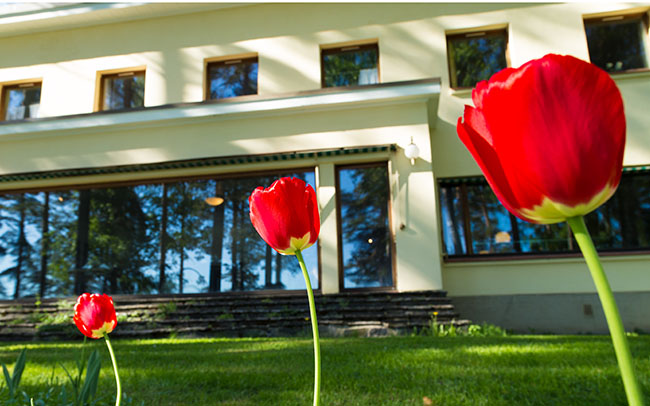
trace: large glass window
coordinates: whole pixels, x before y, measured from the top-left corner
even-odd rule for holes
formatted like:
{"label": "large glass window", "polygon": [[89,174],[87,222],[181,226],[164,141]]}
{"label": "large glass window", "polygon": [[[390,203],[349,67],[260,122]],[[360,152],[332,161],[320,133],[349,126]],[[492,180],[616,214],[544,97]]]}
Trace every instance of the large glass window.
{"label": "large glass window", "polygon": [[[68,296],[85,291],[99,291],[116,294],[176,293],[190,293],[271,289],[305,289],[304,280],[295,260],[277,253],[262,240],[250,223],[248,197],[257,186],[268,186],[281,175],[299,177],[315,188],[315,172],[309,171],[218,179],[202,179],[130,186],[0,195],[0,295],[4,297],[24,297],[38,294],[42,297]],[[313,286],[319,287],[318,249],[315,244],[303,253]]]}
{"label": "large glass window", "polygon": [[[483,178],[473,178],[460,180],[444,180],[440,182],[440,203],[442,218],[443,249],[448,257],[561,253],[576,252],[578,248],[566,223],[547,225],[532,224],[521,220],[510,214],[500,203]],[[650,250],[650,172],[626,172],[615,195],[605,204],[584,218],[598,249],[603,251]]]}
{"label": "large glass window", "polygon": [[619,15],[585,20],[585,28],[591,62],[609,72],[619,72],[634,69],[648,68],[647,45],[648,37],[647,15],[635,15],[627,16]]}
{"label": "large glass window", "polygon": [[447,36],[448,57],[451,88],[472,88],[480,81],[489,79],[495,73],[507,67],[507,60],[506,55],[508,39],[506,30],[497,30],[466,33]]}
{"label": "large glass window", "polygon": [[144,105],[145,77],[145,71],[131,71],[113,74],[101,75],[100,103],[100,110],[113,110],[137,108],[145,106]]}
{"label": "large glass window", "polygon": [[394,286],[392,260],[392,243],[389,218],[390,214],[388,173],[386,164],[368,166],[338,168],[338,192],[340,197],[339,212],[340,223],[342,284],[344,288],[391,287]]}
{"label": "large glass window", "polygon": [[239,59],[207,63],[207,77],[208,89],[207,99],[219,99],[228,98],[245,95],[257,94],[258,74],[258,57],[253,58]]}
{"label": "large glass window", "polygon": [[39,113],[41,93],[41,83],[24,83],[19,85],[3,87],[2,96],[2,110],[4,120],[18,120],[28,118],[35,118],[39,117]]}
{"label": "large glass window", "polygon": [[322,87],[369,85],[378,83],[378,57],[379,53],[377,44],[362,45],[323,49],[321,53],[322,83]]}

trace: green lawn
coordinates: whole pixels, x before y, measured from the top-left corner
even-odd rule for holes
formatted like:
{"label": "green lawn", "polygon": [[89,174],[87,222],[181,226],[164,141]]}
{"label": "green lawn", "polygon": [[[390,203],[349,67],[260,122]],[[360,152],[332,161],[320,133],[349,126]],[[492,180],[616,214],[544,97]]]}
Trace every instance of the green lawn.
{"label": "green lawn", "polygon": [[[322,406],[388,405],[393,406],[423,405],[423,397],[429,397],[435,406],[474,405],[581,405],[626,405],[625,398],[609,337],[587,336],[556,336],[460,337],[401,336],[380,338],[327,338],[322,340],[323,373]],[[312,341],[308,338],[273,338],[269,339],[174,339],[113,341],[120,368],[123,390],[135,405],[254,405],[311,405],[313,384]],[[27,346],[27,361],[21,389],[32,395],[44,392],[48,381],[64,383],[65,374],[59,364],[74,370],[74,360],[81,348],[81,338],[78,343],[0,343],[0,360],[11,368],[21,348]],[[636,368],[646,395],[650,395],[650,336],[629,337]],[[100,348],[102,359],[99,392],[106,397],[100,404],[107,405],[114,392],[114,378],[104,340],[93,341],[86,346]]]}

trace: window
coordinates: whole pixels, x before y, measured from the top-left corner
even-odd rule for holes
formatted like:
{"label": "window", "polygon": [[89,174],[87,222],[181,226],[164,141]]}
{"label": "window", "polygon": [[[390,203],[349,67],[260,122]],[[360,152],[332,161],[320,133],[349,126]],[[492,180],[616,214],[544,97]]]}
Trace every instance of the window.
{"label": "window", "polygon": [[[134,185],[101,186],[78,190],[73,189],[0,195],[0,235],[5,243],[0,258],[0,297],[24,297],[39,294],[43,297],[70,296],[80,291],[99,291],[116,294],[188,293],[266,290],[305,290],[304,279],[295,259],[278,254],[263,241],[250,223],[248,197],[258,185],[268,186],[280,176],[299,177],[315,188],[315,174],[313,168],[288,172],[217,178],[207,178]],[[316,245],[302,251],[314,289],[319,287],[319,270],[318,249]]]}
{"label": "window", "polygon": [[472,88],[480,81],[489,79],[495,73],[507,67],[507,52],[508,38],[506,30],[494,30],[451,35],[447,36],[448,57],[451,88]]}
{"label": "window", "polygon": [[608,72],[620,72],[635,69],[648,68],[647,43],[648,21],[647,14],[642,15],[625,15],[603,17],[595,19],[588,19],[584,22],[591,62]]}
{"label": "window", "polygon": [[145,70],[122,70],[118,72],[109,72],[99,73],[99,83],[100,87],[99,92],[98,110],[116,110],[137,108],[144,106],[145,76]]}
{"label": "window", "polygon": [[4,120],[19,120],[29,118],[35,118],[39,117],[40,100],[41,92],[41,83],[37,82],[27,82],[18,84],[2,87],[2,116]]}
{"label": "window", "polygon": [[[577,252],[578,247],[573,238],[566,223],[560,223],[549,225],[538,225],[523,221],[510,214],[500,203],[483,178],[473,178],[458,180],[440,180],[440,201],[442,225],[443,250],[449,258],[460,257],[502,255],[549,254]],[[595,211],[584,217],[597,249],[605,251],[626,251],[650,250],[650,171],[644,172],[625,172],[616,194],[606,203]]]}
{"label": "window", "polygon": [[226,60],[213,62],[208,62],[206,70],[207,78],[207,90],[206,99],[211,100],[228,98],[246,95],[257,94],[258,90],[258,57],[251,58]]}
{"label": "window", "polygon": [[340,268],[343,274],[341,278],[342,288],[394,287],[392,259],[392,239],[390,229],[390,217],[388,173],[386,164],[338,168],[337,175],[339,202],[340,245],[341,249]]}
{"label": "window", "polygon": [[378,57],[379,53],[377,44],[369,44],[367,45],[360,45],[322,49],[321,53],[322,87],[329,87],[367,85],[376,84],[379,82],[378,75]]}

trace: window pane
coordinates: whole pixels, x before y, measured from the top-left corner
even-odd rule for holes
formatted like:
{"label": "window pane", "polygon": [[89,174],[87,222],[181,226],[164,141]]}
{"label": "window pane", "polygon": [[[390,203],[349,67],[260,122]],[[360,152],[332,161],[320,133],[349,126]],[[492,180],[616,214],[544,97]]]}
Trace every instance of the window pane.
{"label": "window pane", "polygon": [[325,87],[364,85],[374,84],[378,83],[378,49],[376,45],[372,47],[352,47],[356,49],[335,51],[323,51],[322,62],[323,66],[324,78],[323,82]]}
{"label": "window pane", "polygon": [[443,228],[443,248],[448,255],[462,255],[467,253],[467,249],[465,240],[464,225],[464,218],[462,209],[461,190],[461,186],[453,186],[440,186],[441,209]]}
{"label": "window pane", "polygon": [[520,252],[527,253],[559,253],[573,250],[577,246],[569,232],[569,228],[566,222],[554,224],[534,224],[518,219],[517,220],[517,230],[519,238]]}
{"label": "window pane", "polygon": [[585,22],[585,26],[591,62],[609,72],[614,72],[647,67],[647,58],[643,38],[644,34],[644,25],[640,18],[619,21],[601,22]]}
{"label": "window pane", "polygon": [[337,172],[340,197],[340,212],[341,224],[344,288],[379,287],[393,286],[391,241],[389,225],[389,196],[388,175],[386,165],[373,167],[341,169]]}
{"label": "window pane", "polygon": [[36,118],[39,116],[40,100],[41,86],[39,86],[12,88],[8,88],[5,92],[5,120],[16,120],[28,118]]}
{"label": "window pane", "polygon": [[[88,259],[84,266],[86,287],[99,291],[113,293],[151,293],[155,286],[155,281],[145,273],[145,270],[156,257],[155,246],[149,243],[148,220],[135,187],[126,187],[94,189],[88,191],[90,196],[87,232]],[[85,217],[80,209],[79,221],[83,227]]]}
{"label": "window pane", "polygon": [[605,250],[623,250],[646,249],[650,248],[650,174],[624,174],[618,189],[614,196],[597,210],[584,217],[597,249]]}
{"label": "window pane", "polygon": [[[222,193],[224,214],[218,226],[222,240],[221,271],[221,291],[241,291],[265,289],[305,289],[305,283],[297,261],[292,256],[282,256],[268,246],[253,227],[250,221],[248,198],[254,189],[260,186],[267,187],[282,176],[298,177],[315,189],[315,177],[313,171],[297,173],[237,178],[220,180],[218,193]],[[318,275],[318,250],[315,244],[303,252],[310,279],[315,289],[319,286]]]}
{"label": "window pane", "polygon": [[258,63],[256,59],[252,60],[248,59],[237,63],[217,63],[208,65],[209,89],[209,99],[218,99],[227,98],[245,95],[257,94]]}
{"label": "window pane", "polygon": [[487,80],[495,73],[507,67],[506,55],[507,39],[506,32],[490,33],[479,37],[465,36],[453,36],[448,38],[448,46],[451,80],[452,87],[472,87],[481,80]]}
{"label": "window pane", "polygon": [[103,110],[111,110],[135,108],[144,106],[144,89],[145,79],[144,72],[140,72],[129,76],[125,76],[113,75],[104,77],[103,89],[104,95],[103,106]]}
{"label": "window pane", "polygon": [[513,233],[513,220],[507,210],[503,207],[487,184],[480,184],[478,185],[468,185],[467,188],[470,223],[470,233],[472,241],[472,250],[474,254],[514,253],[515,249]]}

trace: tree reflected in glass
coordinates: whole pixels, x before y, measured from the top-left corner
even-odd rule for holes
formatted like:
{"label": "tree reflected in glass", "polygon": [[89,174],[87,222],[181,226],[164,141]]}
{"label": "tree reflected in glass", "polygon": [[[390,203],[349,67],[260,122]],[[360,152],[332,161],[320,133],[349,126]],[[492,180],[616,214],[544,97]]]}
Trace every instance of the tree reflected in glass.
{"label": "tree reflected in glass", "polygon": [[340,224],[341,228],[344,288],[373,287],[386,287],[393,286],[391,241],[389,227],[389,201],[388,175],[386,165],[357,168],[341,168],[338,172],[338,181],[340,197]]}

